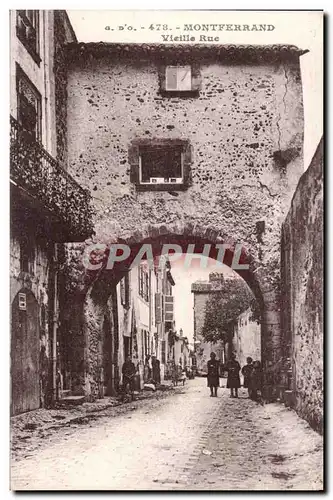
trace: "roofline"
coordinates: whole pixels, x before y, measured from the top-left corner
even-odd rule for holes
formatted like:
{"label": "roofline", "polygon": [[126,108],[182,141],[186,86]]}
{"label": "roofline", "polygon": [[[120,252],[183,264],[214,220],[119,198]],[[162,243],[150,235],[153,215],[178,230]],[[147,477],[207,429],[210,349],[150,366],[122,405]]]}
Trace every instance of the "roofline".
{"label": "roofline", "polygon": [[69,31],[71,32],[73,39],[74,37],[75,42],[70,42],[73,43],[78,43],[78,40],[75,32],[69,17],[67,11],[65,10],[63,10],[64,15],[66,19],[66,21],[68,25]]}
{"label": "roofline", "polygon": [[225,44],[221,45],[193,44],[153,44],[89,42],[87,43],[80,42],[67,44],[68,58],[74,61],[80,56],[83,58],[91,56],[95,58],[113,55],[119,56],[123,58],[134,56],[142,59],[172,59],[183,58],[196,59],[201,58],[210,59],[227,60],[233,62],[254,63],[273,63],[281,61],[297,61],[301,55],[306,54],[309,50],[304,50],[292,45],[249,45]]}

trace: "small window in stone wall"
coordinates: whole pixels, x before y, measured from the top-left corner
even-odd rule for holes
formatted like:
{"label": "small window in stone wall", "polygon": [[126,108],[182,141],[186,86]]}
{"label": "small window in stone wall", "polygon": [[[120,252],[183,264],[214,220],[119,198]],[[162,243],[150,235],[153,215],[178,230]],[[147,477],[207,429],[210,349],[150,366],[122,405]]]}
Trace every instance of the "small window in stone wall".
{"label": "small window in stone wall", "polygon": [[174,64],[159,66],[159,76],[160,94],[166,97],[170,96],[171,97],[194,97],[198,96],[201,86],[201,75],[200,70],[197,64],[189,64],[186,61],[182,62],[175,62]]}
{"label": "small window in stone wall", "polygon": [[138,190],[182,190],[187,188],[190,184],[190,168],[192,156],[191,148],[189,141],[169,139],[147,140],[142,139],[134,142],[131,146],[129,152],[129,162],[131,166],[131,181],[136,185]]}

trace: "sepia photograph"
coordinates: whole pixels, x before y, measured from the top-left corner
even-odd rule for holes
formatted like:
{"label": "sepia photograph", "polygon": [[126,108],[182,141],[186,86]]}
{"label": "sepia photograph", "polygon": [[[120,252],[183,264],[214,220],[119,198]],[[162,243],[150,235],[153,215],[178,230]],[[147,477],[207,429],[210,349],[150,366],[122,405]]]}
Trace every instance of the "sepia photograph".
{"label": "sepia photograph", "polygon": [[323,93],[324,11],[323,10],[9,10],[10,86],[10,329],[10,491],[177,491],[270,492],[324,491],[324,334]]}

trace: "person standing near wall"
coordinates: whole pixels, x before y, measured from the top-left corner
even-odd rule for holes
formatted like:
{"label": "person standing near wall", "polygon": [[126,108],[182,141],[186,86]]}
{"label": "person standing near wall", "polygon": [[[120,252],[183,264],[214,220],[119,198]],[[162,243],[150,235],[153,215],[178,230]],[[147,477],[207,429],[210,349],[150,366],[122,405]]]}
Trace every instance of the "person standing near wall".
{"label": "person standing near wall", "polygon": [[248,389],[248,393],[250,398],[250,378],[253,367],[253,361],[251,357],[247,357],[247,364],[243,366],[242,370],[241,370],[244,377],[244,380],[243,387]]}
{"label": "person standing near wall", "polygon": [[239,362],[236,360],[236,356],[234,353],[231,355],[231,359],[227,362],[226,367],[228,373],[227,384],[227,388],[230,388],[230,397],[234,397],[238,398],[238,388],[240,388],[240,380],[239,373],[241,369]]}
{"label": "person standing near wall", "polygon": [[207,384],[210,389],[211,394],[209,395],[212,397],[217,397],[217,389],[219,386],[219,363],[216,359],[216,355],[213,351],[210,355],[210,359],[207,364]]}
{"label": "person standing near wall", "polygon": [[152,356],[152,377],[155,384],[160,384],[161,380],[160,371],[160,361],[155,357],[157,356]]}

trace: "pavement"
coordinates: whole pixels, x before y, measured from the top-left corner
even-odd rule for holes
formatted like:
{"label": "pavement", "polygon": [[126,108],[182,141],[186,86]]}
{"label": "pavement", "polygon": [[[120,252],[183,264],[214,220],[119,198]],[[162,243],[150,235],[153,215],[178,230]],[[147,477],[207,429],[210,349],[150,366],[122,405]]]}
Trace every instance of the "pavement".
{"label": "pavement", "polygon": [[[12,427],[14,446],[11,468],[11,490],[40,490],[204,490],[243,491],[264,490],[323,491],[323,439],[313,429],[292,410],[277,403],[262,406],[248,399],[246,391],[242,388],[239,399],[230,398],[228,389],[219,389],[218,398],[210,398],[205,379],[198,378],[186,382],[185,386],[159,394],[154,393],[147,399],[125,404],[118,407],[112,404],[96,410],[80,408],[73,409],[72,419],[51,416],[50,410],[41,410],[46,427],[26,426],[24,420],[27,416],[14,417]],[[20,439],[24,433],[29,436],[30,431],[30,439]],[[30,419],[37,413],[30,411]]]}

